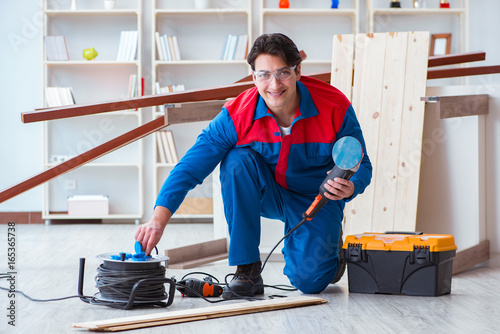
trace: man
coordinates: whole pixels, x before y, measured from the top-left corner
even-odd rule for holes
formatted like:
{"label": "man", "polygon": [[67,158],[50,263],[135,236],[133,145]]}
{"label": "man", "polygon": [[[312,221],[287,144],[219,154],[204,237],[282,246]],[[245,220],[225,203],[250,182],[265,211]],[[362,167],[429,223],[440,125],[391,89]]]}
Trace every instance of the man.
{"label": "man", "polygon": [[136,235],[148,255],[160,239],[167,223],[183,200],[187,192],[205,179],[220,161],[221,189],[230,238],[229,265],[237,265],[236,273],[222,297],[230,300],[236,295],[251,296],[264,294],[259,247],[261,216],[284,221],[285,234],[297,224],[318,193],[319,186],[333,166],[332,149],[337,139],[346,136],[354,136],[363,146],[364,156],[359,169],[349,181],[337,178],[326,185],[328,202],[311,221],[305,223],[285,240],[283,252],[286,263],[284,271],[292,284],[304,293],[320,293],[329,283],[338,281],[346,268],[339,261],[339,242],[345,202],[362,193],[370,181],[372,168],[366,150],[361,130],[349,100],[339,91],[326,83],[301,75],[301,56],[293,41],[283,34],[269,34],[258,37],[246,58],[253,71],[254,87],[240,94],[237,98],[226,103],[219,114],[200,135],[194,145],[174,168],[160,191],[151,220],[139,228]]}

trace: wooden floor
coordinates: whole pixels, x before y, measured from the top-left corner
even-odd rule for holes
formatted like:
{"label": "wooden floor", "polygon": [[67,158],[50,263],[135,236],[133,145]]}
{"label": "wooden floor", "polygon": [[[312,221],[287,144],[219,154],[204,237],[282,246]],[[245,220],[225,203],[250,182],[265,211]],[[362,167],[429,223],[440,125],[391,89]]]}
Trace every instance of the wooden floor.
{"label": "wooden floor", "polygon": [[[500,329],[500,257],[497,253],[488,261],[453,277],[451,294],[438,297],[416,297],[393,295],[349,294],[346,275],[337,285],[331,285],[319,296],[327,300],[328,304],[300,308],[194,322],[130,331],[136,333],[247,333],[394,333],[498,333]],[[109,252],[133,252],[134,234],[137,226],[112,224],[80,225],[27,225],[17,224],[17,288],[36,299],[52,298],[77,294],[78,265],[80,256],[87,258],[84,293],[88,295],[98,292],[94,286],[95,269],[102,262],[94,256]],[[1,308],[4,314],[0,317],[0,333],[79,333],[87,331],[71,327],[73,323],[204,307],[212,305],[195,298],[183,298],[177,293],[172,305],[166,309],[159,308],[120,310],[86,304],[78,299],[43,303],[30,301],[18,294],[16,301],[16,328],[8,327],[6,315],[8,304],[7,292],[0,291]],[[212,239],[212,226],[208,224],[170,224],[159,246],[160,250]],[[265,284],[288,284],[286,277],[282,275],[283,262],[271,262],[267,266],[263,274]],[[210,273],[221,279],[232,270],[226,260],[196,268]],[[0,254],[4,254],[6,247],[7,225],[0,225],[2,229]],[[167,276],[179,279],[190,270],[167,270]],[[266,294],[300,295],[300,292],[283,292],[273,289],[266,289]],[[1,271],[5,271],[5,257],[2,255]],[[8,283],[3,279],[0,284],[5,287]]]}

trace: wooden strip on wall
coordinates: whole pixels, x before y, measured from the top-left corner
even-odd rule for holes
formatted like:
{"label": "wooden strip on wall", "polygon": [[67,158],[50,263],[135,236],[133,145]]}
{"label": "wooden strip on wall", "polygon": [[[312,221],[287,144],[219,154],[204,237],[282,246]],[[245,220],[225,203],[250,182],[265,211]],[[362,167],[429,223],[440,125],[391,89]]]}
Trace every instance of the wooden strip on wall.
{"label": "wooden strip on wall", "polygon": [[401,127],[403,100],[405,85],[405,71],[407,54],[408,32],[388,33],[386,42],[384,68],[383,78],[382,103],[379,119],[379,137],[377,150],[373,152],[372,157],[376,154],[377,167],[373,177],[376,181],[374,189],[374,199],[371,231],[390,231],[394,229],[394,222],[397,178],[399,149],[401,141]]}
{"label": "wooden strip on wall", "polygon": [[[381,111],[383,87],[383,78],[386,43],[386,33],[377,33],[375,34],[356,34],[355,47],[354,80],[353,84],[352,103],[363,132],[367,148],[367,152],[373,166],[373,175],[376,175],[377,167],[377,150],[378,146],[380,115]],[[370,185],[366,188],[364,193],[360,195],[348,205],[345,211],[346,213],[345,233],[352,234],[371,230],[374,198],[374,192],[377,180],[373,178]]]}
{"label": "wooden strip on wall", "polygon": [[333,36],[333,49],[332,56],[331,75],[330,84],[340,90],[348,99],[352,98],[353,65],[354,53],[354,35],[350,34],[338,35]]}
{"label": "wooden strip on wall", "polygon": [[401,145],[399,154],[397,191],[396,192],[396,200],[395,229],[406,231],[415,231],[418,199],[418,195],[420,174],[420,166],[424,120],[425,103],[419,100],[421,96],[425,96],[426,88],[427,60],[429,41],[430,36],[428,32],[412,32],[408,39],[408,49],[406,63],[406,67],[405,84],[401,140]]}

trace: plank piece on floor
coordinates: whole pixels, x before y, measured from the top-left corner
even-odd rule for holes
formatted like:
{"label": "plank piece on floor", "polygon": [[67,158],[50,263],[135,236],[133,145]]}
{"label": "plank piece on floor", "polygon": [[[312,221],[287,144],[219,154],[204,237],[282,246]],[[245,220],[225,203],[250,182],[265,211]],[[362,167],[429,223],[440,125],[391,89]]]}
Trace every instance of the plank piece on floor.
{"label": "plank piece on floor", "polygon": [[156,314],[118,318],[100,321],[85,322],[73,324],[74,328],[85,328],[90,330],[105,331],[115,331],[140,328],[149,327],[166,324],[224,317],[276,310],[322,304],[328,301],[319,297],[298,296],[296,297],[280,298],[238,303],[234,303],[200,308],[166,312]]}
{"label": "plank piece on floor", "polygon": [[214,240],[171,249],[165,250],[165,255],[169,257],[168,268],[175,269],[189,269],[204,264],[228,258],[227,241],[226,237]]}

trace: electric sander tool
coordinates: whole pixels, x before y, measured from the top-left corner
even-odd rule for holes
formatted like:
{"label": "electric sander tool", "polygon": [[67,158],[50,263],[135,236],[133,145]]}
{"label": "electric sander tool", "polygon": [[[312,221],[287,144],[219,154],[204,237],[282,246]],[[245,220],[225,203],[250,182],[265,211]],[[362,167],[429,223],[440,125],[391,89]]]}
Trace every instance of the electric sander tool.
{"label": "electric sander tool", "polygon": [[356,138],[348,136],[339,139],[335,144],[332,151],[332,157],[335,165],[320,185],[319,192],[311,206],[303,214],[303,218],[307,221],[312,219],[317,213],[329,200],[324,194],[326,192],[332,194],[326,190],[325,185],[329,180],[333,180],[336,178],[340,178],[349,180],[359,168],[363,156],[363,152],[361,144]]}

